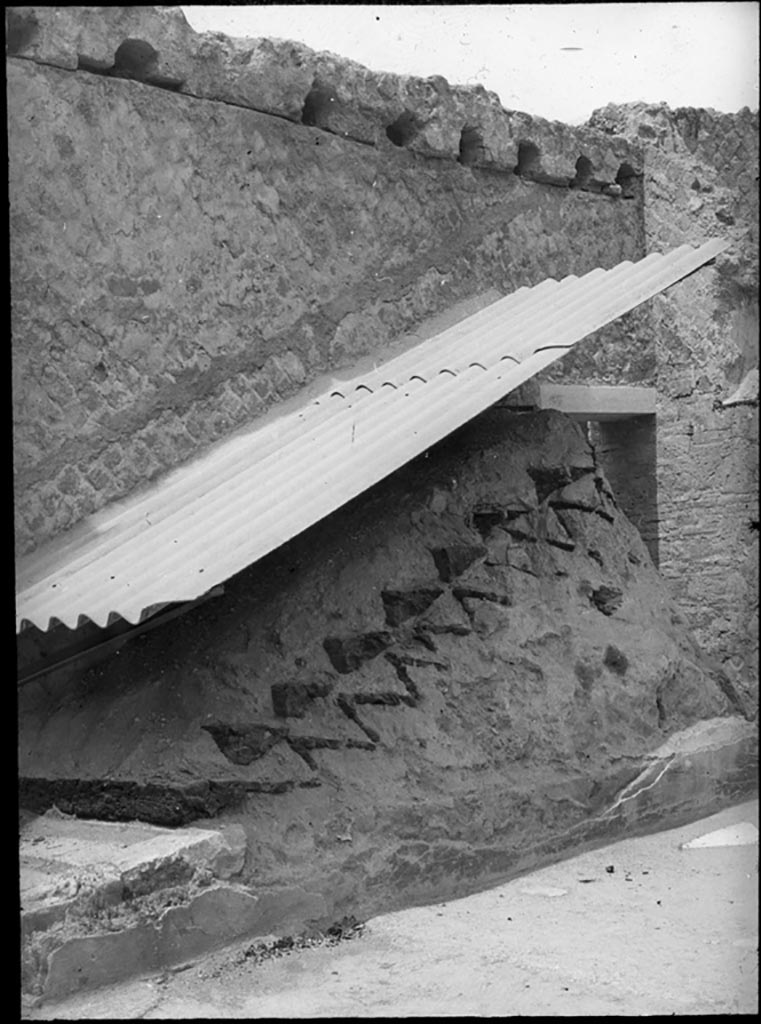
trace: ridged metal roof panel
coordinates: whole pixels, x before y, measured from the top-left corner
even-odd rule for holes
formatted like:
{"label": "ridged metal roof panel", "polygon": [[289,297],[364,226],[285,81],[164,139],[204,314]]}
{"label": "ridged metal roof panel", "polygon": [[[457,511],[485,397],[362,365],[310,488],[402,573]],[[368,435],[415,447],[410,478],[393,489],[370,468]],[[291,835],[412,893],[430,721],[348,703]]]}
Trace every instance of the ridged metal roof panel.
{"label": "ridged metal roof panel", "polygon": [[30,622],[45,631],[58,621],[73,629],[86,619],[105,627],[116,615],[136,624],[147,610],[168,603],[193,600],[295,536],[436,443],[560,357],[575,343],[701,267],[728,246],[719,239],[696,248],[685,245],[665,255],[654,253],[636,263],[624,262],[608,271],[598,268],[580,278],[549,279],[532,288],[523,288],[368,373],[346,381],[289,414],[235,438],[170,474],[141,494],[95,514],[69,536],[62,535],[17,565],[17,629]]}

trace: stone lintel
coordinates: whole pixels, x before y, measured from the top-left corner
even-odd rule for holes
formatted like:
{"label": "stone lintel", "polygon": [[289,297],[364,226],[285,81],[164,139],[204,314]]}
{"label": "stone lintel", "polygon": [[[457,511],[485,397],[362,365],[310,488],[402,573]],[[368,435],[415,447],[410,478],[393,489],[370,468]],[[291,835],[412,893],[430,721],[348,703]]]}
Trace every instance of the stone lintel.
{"label": "stone lintel", "polygon": [[620,420],[646,415],[654,415],[656,411],[656,389],[652,387],[629,386],[575,385],[539,384],[538,409],[556,409],[578,422]]}

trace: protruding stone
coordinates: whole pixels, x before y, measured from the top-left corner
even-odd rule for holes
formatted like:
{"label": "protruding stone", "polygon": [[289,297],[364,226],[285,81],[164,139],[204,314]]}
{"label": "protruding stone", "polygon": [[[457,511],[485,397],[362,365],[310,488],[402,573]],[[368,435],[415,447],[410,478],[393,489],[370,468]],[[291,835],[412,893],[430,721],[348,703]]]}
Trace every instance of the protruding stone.
{"label": "protruding stone", "polygon": [[508,556],[510,548],[514,542],[513,539],[503,528],[491,529],[488,539],[487,547],[488,551],[485,561],[485,565],[504,565],[508,563]]}
{"label": "protruding stone", "polygon": [[432,634],[451,633],[457,635],[466,635],[471,632],[471,624],[460,603],[447,591],[439,597],[419,620],[420,628]]}
{"label": "protruding stone", "polygon": [[571,483],[566,485],[555,494],[550,497],[549,502],[552,508],[573,508],[591,512],[595,511],[601,505],[601,500],[594,474],[590,473]]}
{"label": "protruding stone", "polygon": [[605,651],[603,661],[606,667],[618,675],[623,677],[626,673],[628,668],[628,659],[622,651],[614,645],[608,645]]}
{"label": "protruding stone", "polygon": [[438,572],[442,581],[449,582],[455,579],[468,569],[475,561],[487,555],[487,548],[480,544],[453,544],[431,549],[431,553]]}
{"label": "protruding stone", "polygon": [[462,602],[464,607],[471,619],[474,631],[482,637],[487,637],[510,624],[509,613],[502,603],[498,604],[491,600],[481,600],[467,596]]}
{"label": "protruding stone", "polygon": [[552,507],[547,507],[540,515],[539,520],[538,537],[550,544],[564,550],[571,551],[575,549],[576,543],[555,514]]}
{"label": "protruding stone", "polygon": [[373,659],[393,643],[393,637],[389,632],[379,631],[342,638],[336,637],[327,637],[323,642],[323,646],[334,668],[341,674],[348,673],[358,668],[364,663]]}
{"label": "protruding stone", "polygon": [[491,587],[487,584],[470,583],[466,585],[457,586],[453,588],[453,594],[458,600],[463,601],[468,598],[473,598],[483,601],[490,601],[505,606],[509,606],[513,603],[510,597],[506,592]]}
{"label": "protruding stone", "polygon": [[226,723],[213,723],[200,726],[210,734],[221,751],[234,764],[247,765],[261,757],[276,744],[287,735],[287,728],[275,727],[258,724],[246,724],[234,725]]}
{"label": "protruding stone", "polygon": [[532,554],[532,548],[527,544],[513,544],[507,548],[505,562],[511,568],[535,576],[539,575],[538,574]]}
{"label": "protruding stone", "polygon": [[393,628],[413,617],[423,613],[443,592],[443,588],[438,585],[423,584],[418,586],[402,590],[390,589],[382,591],[381,596],[386,614],[386,623]]}
{"label": "protruding stone", "polygon": [[602,614],[609,616],[613,615],[620,607],[623,602],[623,594],[621,590],[617,588],[604,585],[591,591],[590,597],[590,601]]}
{"label": "protruding stone", "polygon": [[307,683],[293,682],[272,684],[271,695],[274,713],[279,717],[303,717],[309,704],[316,698],[327,696],[333,685],[328,682],[323,683],[311,682]]}
{"label": "protruding stone", "polygon": [[521,515],[509,520],[505,527],[506,531],[514,538],[523,541],[535,542],[537,539],[537,518],[532,514]]}

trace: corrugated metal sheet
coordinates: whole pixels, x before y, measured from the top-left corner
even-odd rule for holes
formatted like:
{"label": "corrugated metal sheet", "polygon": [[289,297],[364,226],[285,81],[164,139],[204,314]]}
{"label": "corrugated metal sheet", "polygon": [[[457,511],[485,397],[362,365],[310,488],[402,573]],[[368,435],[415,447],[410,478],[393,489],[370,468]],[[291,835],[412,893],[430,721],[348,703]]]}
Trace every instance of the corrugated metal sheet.
{"label": "corrugated metal sheet", "polygon": [[637,262],[523,288],[368,373],[340,385],[292,413],[231,440],[160,481],[139,496],[92,516],[83,526],[19,562],[17,574],[17,629],[30,622],[45,631],[58,620],[71,628],[88,619],[104,627],[117,615],[136,624],[147,610],[167,603],[193,600],[298,534],[419,454],[560,357],[578,341],[699,268],[728,246],[719,239],[697,248],[685,245],[667,254],[652,254]]}

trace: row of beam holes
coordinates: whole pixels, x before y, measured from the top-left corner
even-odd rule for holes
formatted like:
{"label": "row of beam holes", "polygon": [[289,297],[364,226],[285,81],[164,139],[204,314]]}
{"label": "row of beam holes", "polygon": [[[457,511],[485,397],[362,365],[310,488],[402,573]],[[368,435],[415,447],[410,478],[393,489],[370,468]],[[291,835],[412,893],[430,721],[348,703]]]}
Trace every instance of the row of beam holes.
{"label": "row of beam holes", "polygon": [[[127,39],[116,50],[112,67],[107,67],[81,58],[78,63],[79,68],[110,76],[145,81],[150,78],[151,84],[175,90],[181,87],[181,80],[162,79],[154,73],[160,54],[149,44],[139,39]],[[334,88],[315,82],[304,100],[301,118],[302,124],[319,128],[326,127],[331,106],[337,99]],[[474,166],[483,160],[484,150],[483,138],[478,128],[467,125],[462,129],[457,160],[464,166]],[[27,47],[39,29],[36,18],[25,19],[14,12],[8,23],[8,48],[11,53]],[[388,139],[398,147],[407,147],[419,132],[421,126],[413,113],[406,110],[385,129]],[[530,142],[520,142],[515,174],[528,178],[542,172],[539,148]],[[576,177],[568,184],[583,189],[605,184],[595,182],[591,177],[592,164],[582,155],[576,163]],[[615,180],[622,188],[624,198],[632,198],[637,176],[629,164],[623,163]]]}
{"label": "row of beam holes", "polygon": [[[154,74],[160,55],[148,42],[131,38],[124,41],[117,49],[111,67],[80,57],[78,68],[105,75],[141,81],[150,80],[151,84],[174,90],[181,88],[182,81],[160,77]],[[330,108],[337,98],[334,89],[316,82],[305,99],[302,111],[301,122],[305,125],[321,128],[326,125]],[[11,55],[28,47],[37,35],[39,26],[33,12],[27,15],[10,10],[7,15],[7,49]],[[474,166],[482,160],[484,152],[483,137],[476,127],[466,126],[461,131],[458,160],[463,166]],[[405,111],[386,128],[387,137],[395,146],[404,147],[410,144],[420,130],[420,125],[413,113]],[[520,142],[515,174],[528,179],[541,171],[540,151],[532,142]],[[629,164],[622,163],[615,182],[622,187],[624,198],[633,198],[637,175]],[[576,165],[576,175],[569,185],[584,190],[592,185],[591,172],[592,165],[588,158],[581,156]]]}
{"label": "row of beam holes", "polygon": [[[315,82],[305,100],[302,110],[301,123],[308,126],[321,128],[327,124],[331,105],[336,102],[336,95],[333,89]],[[397,147],[402,148],[408,147],[422,128],[414,113],[405,110],[392,122],[386,126],[385,133],[390,142]],[[465,166],[475,165],[483,159],[484,147],[482,135],[476,127],[466,126],[462,129],[457,160]]]}
{"label": "row of beam holes", "polygon": [[[515,174],[528,180],[549,177],[544,174],[541,164],[541,154],[539,148],[529,140],[519,144],[517,165],[514,170]],[[591,160],[582,154],[576,162],[574,178],[565,181],[569,188],[593,192],[601,192],[611,183],[592,178],[593,166]],[[619,166],[614,184],[620,187],[622,198],[634,198],[638,180],[642,177],[625,161]],[[562,179],[558,179],[557,184],[562,184]]]}

